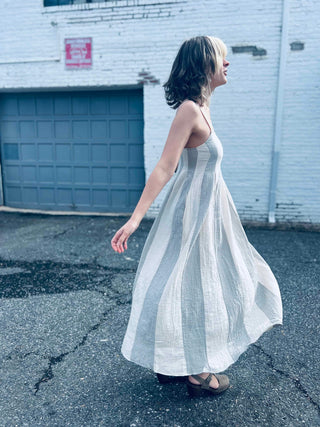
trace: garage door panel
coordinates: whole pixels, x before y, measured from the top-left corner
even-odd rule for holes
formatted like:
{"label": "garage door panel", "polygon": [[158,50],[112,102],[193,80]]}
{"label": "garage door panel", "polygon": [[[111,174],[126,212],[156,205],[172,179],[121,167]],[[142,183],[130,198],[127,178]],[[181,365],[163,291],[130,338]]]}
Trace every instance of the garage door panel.
{"label": "garage door panel", "polygon": [[100,184],[104,185],[110,182],[109,173],[109,172],[108,168],[104,167],[94,167],[96,168],[92,168],[92,183],[95,184]]}
{"label": "garage door panel", "polygon": [[72,206],[73,201],[72,196],[72,189],[68,188],[57,188],[56,193],[56,202],[59,207],[68,206]]}
{"label": "garage door panel", "polygon": [[61,166],[57,166],[56,169],[56,182],[59,184],[68,184],[72,183],[72,169],[69,167]]}
{"label": "garage door panel", "polygon": [[127,98],[125,97],[119,97],[116,93],[114,94],[109,95],[109,114],[111,115],[115,115],[127,114],[128,110],[128,105]]}
{"label": "garage door panel", "polygon": [[55,203],[54,189],[49,187],[40,187],[38,192],[39,198],[39,204],[46,205],[54,205]]}
{"label": "garage door panel", "polygon": [[143,158],[143,145],[141,144],[130,144],[130,146],[128,148],[129,161],[131,162],[135,162],[139,164],[141,164],[141,160],[139,159]]}
{"label": "garage door panel", "polygon": [[91,184],[90,173],[90,169],[87,167],[74,167],[74,183],[77,184]]}
{"label": "garage door panel", "polygon": [[35,99],[36,107],[36,112],[37,116],[44,116],[48,115],[52,116],[53,112],[53,100],[52,96],[48,96],[39,94]]}
{"label": "garage door panel", "polygon": [[108,146],[105,144],[91,144],[91,159],[92,163],[106,163],[108,160]]}
{"label": "garage door panel", "polygon": [[35,109],[35,97],[37,96],[26,94],[23,96],[18,98],[18,107],[19,115],[22,116],[34,116],[36,112]]}
{"label": "garage door panel", "polygon": [[3,157],[5,161],[8,161],[19,160],[20,157],[19,152],[19,145],[16,143],[4,143],[3,146]]}
{"label": "garage door panel", "polygon": [[105,120],[92,120],[91,123],[91,138],[93,139],[97,139],[106,138],[107,136],[107,124]]}
{"label": "garage door panel", "polygon": [[126,144],[122,144],[121,143],[117,144],[110,144],[110,162],[114,163],[123,162],[127,162],[128,160],[128,149]]}
{"label": "garage door panel", "polygon": [[78,144],[78,143],[73,145],[73,160],[75,163],[82,162],[88,163],[90,162],[89,153],[89,145],[87,144]]}
{"label": "garage door panel", "polygon": [[5,97],[0,104],[0,117],[9,116],[13,116],[17,117],[19,115],[18,106],[18,101],[17,96],[16,96],[12,94],[10,97]]}
{"label": "garage door panel", "polygon": [[65,94],[61,95],[55,94],[53,97],[54,115],[57,116],[66,116],[70,115],[71,111],[70,103],[71,97],[71,95],[67,95]]}
{"label": "garage door panel", "polygon": [[22,174],[21,183],[36,183],[38,182],[37,175],[37,170],[36,166],[33,166],[21,165],[20,169],[21,169]]}
{"label": "garage door panel", "polygon": [[107,190],[99,189],[95,189],[92,191],[93,203],[95,206],[104,207],[108,207],[110,204],[108,193],[108,191]]}
{"label": "garage door panel", "polygon": [[138,202],[140,198],[141,194],[141,192],[136,190],[131,190],[128,192],[129,196],[129,204],[133,205],[135,206]]}
{"label": "garage door panel", "polygon": [[29,162],[33,162],[37,161],[36,146],[35,144],[31,143],[21,143],[21,147],[20,145],[21,151],[21,160],[24,161]]}
{"label": "garage door panel", "polygon": [[90,135],[90,123],[89,121],[79,120],[73,120],[72,123],[72,138],[75,139],[87,139]]}
{"label": "garage door panel", "polygon": [[129,167],[128,171],[129,173],[129,181],[130,185],[135,185],[139,186],[143,185],[144,179],[144,169],[142,168],[137,168]]}
{"label": "garage door panel", "polygon": [[110,168],[111,174],[111,184],[121,185],[125,185],[128,184],[128,174],[127,167],[123,166],[125,167],[112,167]]}
{"label": "garage door panel", "polygon": [[38,160],[42,162],[51,162],[51,164],[54,160],[54,147],[52,143],[39,143],[41,144],[37,144],[38,150]]}
{"label": "garage door panel", "polygon": [[143,189],[145,177],[143,159],[143,107],[141,91],[106,91],[82,93],[61,93],[3,94],[0,99],[1,154],[5,204],[17,207],[69,210],[80,210],[120,212],[133,211]]}
{"label": "garage door panel", "polygon": [[2,120],[1,130],[1,134],[2,138],[9,138],[7,139],[14,138],[19,138],[20,136],[19,122],[17,121]]}
{"label": "garage door panel", "polygon": [[142,141],[143,137],[143,125],[142,120],[129,120],[128,123],[129,135],[128,135],[130,139],[135,139],[139,141]]}
{"label": "garage door panel", "polygon": [[11,205],[13,206],[18,206],[21,204],[22,198],[21,192],[21,188],[17,186],[8,185],[8,189],[9,189],[7,197],[8,202],[13,204]]}
{"label": "garage door panel", "polygon": [[143,117],[143,104],[141,101],[141,97],[138,93],[137,95],[133,95],[129,97],[128,102],[128,112],[131,116],[131,114],[135,114],[140,116]]}
{"label": "garage door panel", "polygon": [[90,98],[90,113],[95,116],[102,115],[106,116],[108,113],[107,103],[107,99],[106,96],[94,95]]}
{"label": "garage door panel", "polygon": [[54,138],[54,132],[53,125],[52,121],[47,120],[44,120],[40,121],[36,121],[36,127],[37,137],[40,138]]}
{"label": "garage door panel", "polygon": [[72,114],[75,115],[87,115],[89,106],[88,104],[89,102],[88,96],[84,96],[86,95],[82,96],[74,96],[71,98]]}
{"label": "garage door panel", "polygon": [[120,139],[124,139],[128,137],[127,121],[125,120],[117,119],[119,120],[110,120],[109,123],[109,134],[111,139],[115,140]]}
{"label": "garage door panel", "polygon": [[91,205],[90,198],[90,190],[88,189],[79,188],[74,190],[75,202],[76,205],[81,206],[85,206],[89,207]]}
{"label": "garage door panel", "polygon": [[36,206],[39,202],[38,197],[38,189],[35,187],[24,187],[22,193],[22,200],[26,206],[29,205],[32,207]]}
{"label": "garage door panel", "polygon": [[118,189],[112,190],[112,188],[110,192],[111,200],[111,206],[114,208],[124,208],[127,204],[127,191],[123,189],[123,190]]}
{"label": "garage door panel", "polygon": [[56,160],[59,164],[60,163],[70,162],[72,157],[71,150],[72,149],[71,144],[55,144],[55,148]]}
{"label": "garage door panel", "polygon": [[54,123],[54,136],[56,139],[63,138],[71,138],[71,122],[66,120],[55,120]]}
{"label": "garage door panel", "polygon": [[20,137],[24,139],[30,138],[33,139],[36,135],[35,130],[35,126],[34,121],[20,121]]}
{"label": "garage door panel", "polygon": [[50,183],[54,184],[55,180],[54,177],[54,170],[53,166],[40,166],[38,167],[39,177],[38,181],[40,184],[45,183]]}
{"label": "garage door panel", "polygon": [[9,165],[8,165],[6,169],[6,178],[8,182],[20,182],[21,178],[20,177],[20,170],[19,166]]}

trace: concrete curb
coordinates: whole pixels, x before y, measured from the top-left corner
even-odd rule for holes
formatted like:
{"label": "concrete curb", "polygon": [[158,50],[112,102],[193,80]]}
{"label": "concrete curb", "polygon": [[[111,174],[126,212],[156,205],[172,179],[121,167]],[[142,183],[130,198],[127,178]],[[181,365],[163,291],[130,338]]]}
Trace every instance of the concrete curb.
{"label": "concrete curb", "polygon": [[[241,223],[245,229],[255,229],[282,230],[309,231],[316,232],[320,232],[320,223],[298,222],[279,222],[271,223],[260,221],[256,221],[242,220]],[[17,213],[40,215],[67,216],[85,216],[122,217],[130,217],[132,213],[122,212],[117,213],[93,212],[80,212],[58,211],[47,211],[43,210],[27,209],[15,208],[4,206],[0,206],[0,212]],[[156,217],[151,217],[145,216],[143,220],[152,220]]]}

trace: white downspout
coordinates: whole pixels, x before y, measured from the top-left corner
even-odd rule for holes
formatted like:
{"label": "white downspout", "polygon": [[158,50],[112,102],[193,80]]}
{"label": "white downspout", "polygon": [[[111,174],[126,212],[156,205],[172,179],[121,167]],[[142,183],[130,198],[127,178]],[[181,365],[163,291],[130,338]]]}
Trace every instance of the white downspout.
{"label": "white downspout", "polygon": [[274,141],[272,154],[271,177],[269,195],[269,202],[268,221],[274,224],[275,220],[276,193],[278,173],[279,159],[281,142],[282,126],[283,106],[285,82],[285,72],[287,56],[288,28],[289,4],[289,0],[283,0],[281,36],[281,42],[279,64],[279,71],[277,91],[276,110],[274,133]]}

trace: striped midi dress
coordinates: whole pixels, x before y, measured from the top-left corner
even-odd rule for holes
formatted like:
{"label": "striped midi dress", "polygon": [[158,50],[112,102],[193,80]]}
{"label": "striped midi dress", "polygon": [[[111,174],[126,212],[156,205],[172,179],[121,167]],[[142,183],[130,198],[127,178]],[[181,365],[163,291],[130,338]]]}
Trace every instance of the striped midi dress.
{"label": "striped midi dress", "polygon": [[161,374],[177,376],[196,374],[203,372],[217,373],[223,371],[236,361],[243,352],[265,332],[277,324],[282,325],[282,303],[278,283],[268,264],[248,240],[230,193],[221,173],[221,162],[223,155],[223,147],[217,135],[211,128],[210,137],[202,144],[193,148],[184,148],[175,174],[172,178],[162,205],[146,239],[140,258],[133,285],[131,311],[122,345],[121,352],[126,359]]}

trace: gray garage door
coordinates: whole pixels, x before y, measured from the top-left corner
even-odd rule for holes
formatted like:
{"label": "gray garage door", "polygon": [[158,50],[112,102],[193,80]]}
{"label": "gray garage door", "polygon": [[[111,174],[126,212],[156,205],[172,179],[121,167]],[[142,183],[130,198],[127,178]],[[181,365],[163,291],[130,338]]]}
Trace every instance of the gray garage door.
{"label": "gray garage door", "polygon": [[126,91],[56,92],[44,93],[2,94],[0,98],[0,126],[2,175],[5,206],[43,209],[116,212],[131,212],[138,201],[145,183],[145,177],[143,155],[143,99],[141,90]]}

